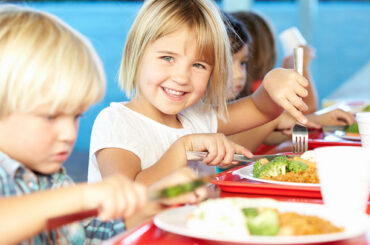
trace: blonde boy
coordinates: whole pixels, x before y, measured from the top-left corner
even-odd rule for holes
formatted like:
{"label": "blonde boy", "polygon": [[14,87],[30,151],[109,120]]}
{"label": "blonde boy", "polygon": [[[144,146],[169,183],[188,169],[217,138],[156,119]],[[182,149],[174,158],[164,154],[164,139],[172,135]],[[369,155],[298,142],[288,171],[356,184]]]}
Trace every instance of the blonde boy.
{"label": "blonde boy", "polygon": [[99,208],[99,217],[105,221],[129,216],[144,205],[146,198],[146,190],[141,186],[133,183],[121,175],[116,175],[101,182],[89,185],[85,184],[73,185],[73,182],[61,166],[71,153],[75,142],[78,129],[79,117],[91,104],[96,102],[103,96],[105,89],[105,77],[102,65],[95,51],[86,39],[55,17],[48,14],[10,5],[0,5],[0,164],[0,244],[28,243],[35,244],[73,244],[98,243],[124,229],[122,220],[103,222],[96,220],[91,221],[86,229],[79,223],[71,225],[49,232],[45,232],[45,221],[52,217],[95,208]]}

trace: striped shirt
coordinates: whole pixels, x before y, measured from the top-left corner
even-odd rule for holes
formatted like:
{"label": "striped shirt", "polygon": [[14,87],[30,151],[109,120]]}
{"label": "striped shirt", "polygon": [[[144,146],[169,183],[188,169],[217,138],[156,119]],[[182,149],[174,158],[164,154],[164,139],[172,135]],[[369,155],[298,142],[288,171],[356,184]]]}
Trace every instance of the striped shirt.
{"label": "striped shirt", "polygon": [[[19,196],[39,191],[58,188],[67,186],[74,185],[73,181],[67,174],[64,168],[62,168],[57,172],[49,175],[45,175],[34,172],[24,166],[19,162],[11,158],[7,155],[0,151],[0,198],[15,196]],[[101,244],[102,240],[105,240],[125,230],[123,220],[119,220],[107,222],[102,222],[95,218],[91,218],[83,221],[70,224],[49,232],[45,231],[21,243],[22,244],[80,244]]]}

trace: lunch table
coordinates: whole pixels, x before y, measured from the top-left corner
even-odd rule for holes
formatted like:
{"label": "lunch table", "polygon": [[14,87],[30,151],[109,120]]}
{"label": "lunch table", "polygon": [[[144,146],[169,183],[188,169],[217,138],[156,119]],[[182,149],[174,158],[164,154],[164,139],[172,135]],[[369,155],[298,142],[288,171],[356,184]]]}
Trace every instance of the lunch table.
{"label": "lunch table", "polygon": [[[306,188],[304,187],[296,189],[285,186],[279,186],[263,183],[255,183],[252,181],[238,179],[238,176],[233,175],[233,171],[243,166],[217,174],[214,182],[207,188],[215,190],[217,185],[220,189],[217,196],[221,198],[229,197],[264,198],[271,198],[283,202],[291,202],[308,203],[322,205],[323,203],[319,189],[313,187]],[[153,244],[166,245],[170,244],[183,245],[194,245],[225,244],[220,242],[189,237],[165,231],[157,227],[154,223],[153,217],[132,228],[122,233],[107,241],[105,244],[133,244]],[[332,137],[327,137],[322,130],[310,130],[308,145],[310,151],[318,147],[329,146],[361,146],[361,142]],[[333,242],[321,243],[322,244],[357,245],[365,244],[370,245],[370,229],[364,234],[348,239]],[[363,106],[364,103],[342,103],[333,107],[340,108],[347,106],[356,109],[356,106]],[[258,154],[268,154],[281,153],[272,147],[263,152]],[[367,213],[370,216],[370,200],[369,199]],[[239,243],[230,243],[234,245]]]}

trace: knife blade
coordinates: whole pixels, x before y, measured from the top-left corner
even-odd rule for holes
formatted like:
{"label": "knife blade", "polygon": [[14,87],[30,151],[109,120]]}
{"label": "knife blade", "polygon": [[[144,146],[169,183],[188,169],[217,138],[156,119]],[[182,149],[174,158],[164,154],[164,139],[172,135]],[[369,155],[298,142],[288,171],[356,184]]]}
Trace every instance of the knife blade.
{"label": "knife blade", "polygon": [[[254,162],[263,158],[265,158],[269,161],[280,155],[255,155],[251,158],[248,158],[243,155],[239,154],[234,154],[233,161],[244,162]],[[187,160],[200,161],[204,159],[207,156],[208,152],[186,151],[187,159]],[[289,158],[293,158],[295,156],[289,155],[283,155]]]}

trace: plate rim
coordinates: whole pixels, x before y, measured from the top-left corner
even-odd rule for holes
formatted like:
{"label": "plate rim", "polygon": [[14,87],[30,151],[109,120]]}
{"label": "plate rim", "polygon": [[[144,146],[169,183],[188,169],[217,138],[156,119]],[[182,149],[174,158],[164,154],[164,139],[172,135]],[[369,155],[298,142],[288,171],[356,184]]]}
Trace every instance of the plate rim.
{"label": "plate rim", "polygon": [[[367,231],[366,226],[365,228],[356,230],[350,229],[344,225],[346,229],[345,231],[339,233],[323,234],[315,235],[293,236],[294,240],[291,236],[251,236],[240,238],[225,237],[193,231],[185,227],[181,227],[171,226],[171,224],[166,224],[161,218],[169,212],[175,212],[180,209],[189,209],[187,215],[189,215],[191,211],[195,209],[196,205],[187,205],[189,206],[184,206],[168,209],[156,215],[153,220],[154,224],[159,228],[168,232],[169,232],[184,236],[198,239],[202,239],[220,242],[235,243],[241,243],[246,244],[250,243],[263,244],[297,244],[318,243],[338,241],[349,239],[366,233]],[[279,206],[298,206],[306,207],[308,211],[310,207],[316,207],[313,209],[321,209],[326,210],[324,205],[308,203],[284,202],[277,201],[272,199]],[[251,200],[260,199],[262,198],[243,198]],[[320,216],[312,212],[311,215]],[[179,214],[176,215],[178,219]],[[241,196],[236,198],[242,198]]]}

